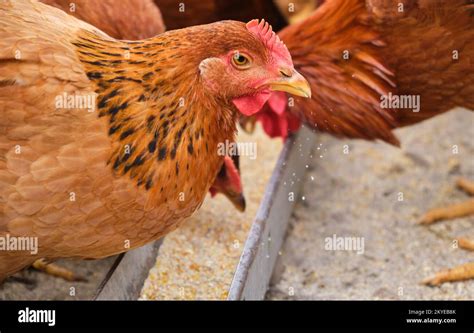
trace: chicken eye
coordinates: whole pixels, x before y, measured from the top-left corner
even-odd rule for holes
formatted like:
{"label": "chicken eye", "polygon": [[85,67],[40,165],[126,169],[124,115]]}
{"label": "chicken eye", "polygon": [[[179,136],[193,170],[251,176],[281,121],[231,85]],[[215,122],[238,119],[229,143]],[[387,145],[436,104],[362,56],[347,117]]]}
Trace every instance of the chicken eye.
{"label": "chicken eye", "polygon": [[232,62],[237,68],[242,69],[248,68],[250,64],[250,62],[249,58],[245,55],[241,54],[243,53],[236,52],[233,56],[232,58]]}

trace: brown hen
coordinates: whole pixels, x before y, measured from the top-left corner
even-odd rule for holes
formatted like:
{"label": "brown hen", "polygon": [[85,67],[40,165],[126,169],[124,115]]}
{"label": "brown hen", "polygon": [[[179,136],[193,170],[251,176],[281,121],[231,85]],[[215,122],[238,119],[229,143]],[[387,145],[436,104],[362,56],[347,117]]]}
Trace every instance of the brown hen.
{"label": "brown hen", "polygon": [[309,95],[307,82],[294,70],[288,50],[265,23],[227,21],[164,33],[143,41],[118,41],[89,25],[55,8],[34,1],[17,0],[0,2],[0,111],[4,120],[0,128],[0,237],[35,237],[40,245],[37,253],[14,250],[0,252],[0,279],[5,278],[40,258],[101,258],[133,249],[158,238],[173,230],[199,207],[222,165],[224,158],[217,153],[217,143],[232,141],[236,130],[235,122],[238,111],[250,115],[258,110],[273,90],[297,87]]}
{"label": "brown hen", "polygon": [[[424,1],[408,0],[396,2],[381,0],[333,0],[324,2],[309,18],[298,24],[290,25],[278,34],[292,53],[295,67],[305,74],[313,88],[313,97],[307,100],[296,99],[295,106],[289,109],[311,127],[337,136],[372,140],[379,139],[398,145],[398,141],[390,131],[394,128],[412,124],[459,106],[474,109],[474,75],[472,71],[474,52],[474,20],[470,14],[472,6],[466,5],[466,0],[447,1],[440,0]],[[380,97],[394,95],[419,95],[422,102],[420,110],[384,107]],[[398,12],[399,3],[404,5],[402,12]]]}
{"label": "brown hen", "polygon": [[[83,0],[72,2],[68,0],[41,0],[41,2],[55,7],[61,9],[67,13],[93,25],[116,39],[134,40],[152,37],[165,31],[164,24],[159,10],[152,0],[126,0],[118,2],[114,0],[104,0],[99,2],[92,0]],[[218,193],[224,194],[240,212],[245,210],[245,199],[240,179],[240,170],[237,169],[238,172],[232,172],[236,167],[231,163],[233,159],[227,158],[228,163],[223,163],[215,184],[211,187],[210,191],[213,197]],[[59,276],[69,280],[82,280],[72,272],[67,272],[53,263],[48,264],[43,260],[34,263],[33,267],[45,271],[49,274]],[[235,191],[239,188],[239,192]]]}

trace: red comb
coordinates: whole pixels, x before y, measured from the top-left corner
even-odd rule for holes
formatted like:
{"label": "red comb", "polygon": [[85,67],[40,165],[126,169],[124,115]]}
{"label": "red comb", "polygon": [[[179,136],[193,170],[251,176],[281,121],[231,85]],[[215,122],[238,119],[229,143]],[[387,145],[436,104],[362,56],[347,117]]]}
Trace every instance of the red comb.
{"label": "red comb", "polygon": [[255,35],[271,50],[278,53],[281,56],[291,60],[291,56],[286,46],[275,33],[272,29],[271,25],[263,19],[259,22],[256,18],[247,23],[246,26],[249,31]]}

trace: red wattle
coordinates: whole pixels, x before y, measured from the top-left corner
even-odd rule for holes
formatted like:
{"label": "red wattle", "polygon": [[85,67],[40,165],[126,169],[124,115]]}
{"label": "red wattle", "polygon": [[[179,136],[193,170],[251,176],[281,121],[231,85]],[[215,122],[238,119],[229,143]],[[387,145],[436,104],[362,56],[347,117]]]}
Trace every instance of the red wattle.
{"label": "red wattle", "polygon": [[268,91],[263,91],[255,95],[239,97],[233,100],[234,104],[241,113],[247,116],[251,116],[251,115],[255,114],[261,110],[270,97],[271,93]]}
{"label": "red wattle", "polygon": [[279,91],[277,91],[272,93],[268,101],[268,104],[273,111],[279,115],[282,115],[286,110],[288,102],[288,99],[286,93]]}
{"label": "red wattle", "polygon": [[297,131],[300,126],[301,122],[299,118],[287,110],[287,97],[285,93],[281,92],[274,92],[268,101],[268,104],[258,113],[256,115],[257,120],[261,123],[265,133],[272,138],[277,137],[281,137],[285,140],[290,133]]}

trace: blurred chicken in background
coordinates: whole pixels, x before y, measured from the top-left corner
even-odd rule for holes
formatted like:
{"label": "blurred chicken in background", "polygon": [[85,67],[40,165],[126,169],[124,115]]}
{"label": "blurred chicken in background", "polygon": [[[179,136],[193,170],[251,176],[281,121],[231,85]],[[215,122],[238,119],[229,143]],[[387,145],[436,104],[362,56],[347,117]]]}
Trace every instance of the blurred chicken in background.
{"label": "blurred chicken in background", "polygon": [[67,13],[93,25],[116,39],[137,40],[149,38],[161,33],[165,31],[165,27],[160,10],[153,2],[153,0],[103,0],[99,1],[89,0],[39,0],[42,2],[60,9]]}
{"label": "blurred chicken in background", "polygon": [[[380,0],[326,0],[311,16],[297,24],[290,25],[278,33],[292,54],[296,69],[305,75],[312,87],[312,99],[292,98],[295,106],[289,107],[285,94],[280,92],[273,94],[265,108],[251,119],[242,120],[244,127],[256,120],[261,122],[269,135],[285,137],[297,127],[294,122],[301,121],[314,130],[326,132],[339,137],[358,138],[369,140],[379,139],[398,146],[400,142],[391,131],[396,128],[411,125],[450,110],[458,106],[474,110],[474,5],[472,0],[404,0],[400,1]],[[425,224],[444,219],[464,216],[474,213],[474,200],[470,199],[465,202],[429,211],[420,221]],[[466,264],[441,273],[431,279],[424,280],[428,285],[474,277],[474,264]],[[474,183],[462,178],[457,185],[469,193],[474,193]],[[466,239],[459,241],[467,249],[474,249]],[[400,96],[413,105],[402,105]]]}
{"label": "blurred chicken in background", "polygon": [[287,23],[275,4],[272,0],[189,0],[185,1],[167,0],[154,0],[162,12],[167,29],[177,29],[194,25],[204,24],[221,20],[229,20],[248,21],[252,19],[262,17],[271,24],[274,30],[277,31],[284,27]]}
{"label": "blurred chicken in background", "polygon": [[311,14],[324,0],[274,0],[280,11],[285,17],[289,24],[294,24],[299,22],[303,20]]}

